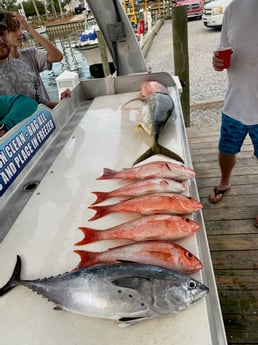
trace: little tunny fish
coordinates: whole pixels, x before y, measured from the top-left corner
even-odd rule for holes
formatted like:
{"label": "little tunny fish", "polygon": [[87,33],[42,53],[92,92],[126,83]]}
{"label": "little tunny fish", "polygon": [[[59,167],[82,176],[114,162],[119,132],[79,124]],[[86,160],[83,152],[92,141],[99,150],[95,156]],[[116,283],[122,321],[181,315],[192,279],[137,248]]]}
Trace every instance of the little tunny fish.
{"label": "little tunny fish", "polygon": [[208,289],[205,285],[189,276],[156,266],[136,264],[123,264],[98,266],[91,268],[84,268],[67,273],[48,278],[32,280],[20,280],[21,264],[19,255],[13,274],[7,284],[0,289],[0,297],[16,286],[20,284],[29,288],[45,297],[56,305],[55,309],[60,310],[64,310],[92,317],[111,319],[118,321],[123,325],[129,325],[144,320],[163,316],[167,314],[175,313],[187,309],[195,304],[199,301],[208,293]]}
{"label": "little tunny fish", "polygon": [[167,123],[169,119],[175,121],[174,104],[173,100],[169,94],[165,93],[156,92],[145,98],[142,110],[142,121],[138,125],[138,127],[142,127],[145,131],[153,137],[153,143],[151,147],[136,160],[133,164],[134,165],[156,154],[161,154],[181,162],[184,160],[176,153],[160,145],[159,142],[160,135],[163,129]]}
{"label": "little tunny fish", "polygon": [[183,181],[195,177],[195,171],[180,164],[167,161],[154,161],[156,162],[151,162],[143,164],[133,168],[127,168],[120,171],[117,171],[105,168],[103,175],[96,179],[98,180],[109,179],[120,179],[124,180],[133,179],[139,179],[162,178],[169,178],[178,180]]}
{"label": "little tunny fish", "polygon": [[81,259],[78,267],[90,267],[99,264],[113,264],[121,262],[131,262],[150,265],[155,265],[182,273],[187,274],[191,274],[202,269],[203,265],[199,259],[186,249],[179,245],[170,241],[148,241],[144,242],[139,242],[112,248],[106,251],[100,252],[95,252],[80,250],[75,250],[76,253],[80,255]]}
{"label": "little tunny fish", "polygon": [[127,200],[121,202],[116,204],[101,206],[89,206],[89,208],[95,210],[96,214],[88,220],[94,220],[102,217],[110,213],[115,212],[127,212],[138,213],[143,215],[160,214],[164,213],[167,214],[172,214],[185,215],[190,214],[195,211],[202,209],[202,204],[198,201],[190,197],[184,196],[179,194],[169,193],[159,193],[155,194],[151,194],[137,197]]}
{"label": "little tunny fish", "polygon": [[175,240],[191,236],[193,234],[200,229],[200,225],[191,219],[176,215],[158,214],[156,215],[144,216],[118,225],[105,230],[100,230],[83,227],[78,228],[84,233],[85,237],[80,241],[75,244],[77,245],[82,245],[102,240],[126,239],[135,241],[160,240]]}
{"label": "little tunny fish", "polygon": [[117,189],[109,192],[91,192],[97,196],[96,201],[92,204],[96,204],[113,197],[134,197],[147,194],[163,192],[168,192],[181,193],[186,190],[186,185],[183,183],[172,179],[157,178],[153,179],[141,180],[126,186]]}

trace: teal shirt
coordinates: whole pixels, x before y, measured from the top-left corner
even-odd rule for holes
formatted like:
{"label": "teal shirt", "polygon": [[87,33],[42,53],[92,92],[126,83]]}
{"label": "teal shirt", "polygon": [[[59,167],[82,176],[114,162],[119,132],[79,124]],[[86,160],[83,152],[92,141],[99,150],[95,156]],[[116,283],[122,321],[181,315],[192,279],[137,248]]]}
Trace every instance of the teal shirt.
{"label": "teal shirt", "polygon": [[9,130],[17,124],[35,112],[39,104],[33,99],[23,95],[19,94],[12,96],[0,96],[0,123],[5,125],[8,130]]}

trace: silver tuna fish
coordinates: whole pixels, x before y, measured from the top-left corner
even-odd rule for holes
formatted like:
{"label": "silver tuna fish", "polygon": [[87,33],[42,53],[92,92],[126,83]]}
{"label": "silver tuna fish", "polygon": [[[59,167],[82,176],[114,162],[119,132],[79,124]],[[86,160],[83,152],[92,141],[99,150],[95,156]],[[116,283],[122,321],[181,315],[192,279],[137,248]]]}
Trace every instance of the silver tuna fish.
{"label": "silver tuna fish", "polygon": [[112,319],[120,322],[120,325],[125,326],[144,320],[158,317],[185,310],[195,304],[208,293],[208,288],[200,282],[188,276],[155,266],[125,263],[124,264],[97,266],[93,268],[82,269],[47,278],[34,280],[20,280],[21,264],[21,259],[17,255],[17,262],[13,273],[7,284],[0,289],[0,297],[16,286],[20,284],[29,288],[56,304],[55,309],[64,310],[92,317]]}

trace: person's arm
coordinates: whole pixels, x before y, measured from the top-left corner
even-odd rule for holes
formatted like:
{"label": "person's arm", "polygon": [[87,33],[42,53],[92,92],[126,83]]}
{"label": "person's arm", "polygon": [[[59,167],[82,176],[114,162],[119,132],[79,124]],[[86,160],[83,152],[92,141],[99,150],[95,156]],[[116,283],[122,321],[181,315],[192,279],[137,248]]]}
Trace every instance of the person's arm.
{"label": "person's arm", "polygon": [[[60,95],[60,101],[65,98],[71,97],[72,92],[71,91],[70,89],[65,89]],[[59,102],[49,102],[51,103],[47,104],[48,107],[52,109],[57,106]]]}
{"label": "person's arm", "polygon": [[47,52],[47,61],[51,63],[58,62],[62,60],[63,56],[62,52],[57,48],[47,39],[42,35],[37,32],[26,20],[26,19],[16,12],[13,13],[13,18],[19,22],[21,27],[25,30],[43,47],[44,47]]}
{"label": "person's arm", "polygon": [[[227,20],[228,22],[227,16],[228,11],[227,13],[226,9],[223,18],[223,23],[220,38],[220,48],[225,48],[229,47],[229,44],[227,38],[227,31],[228,25]],[[224,62],[223,59],[222,59],[218,57],[218,52],[214,50],[212,60],[213,68],[217,71],[223,71]]]}
{"label": "person's arm", "polygon": [[[18,94],[20,95],[10,96],[3,96],[1,97],[6,97],[6,102],[5,109],[3,106],[1,110],[5,112],[5,116],[2,118],[0,127],[0,136],[4,135],[4,134],[17,124],[35,112],[38,106],[38,103],[33,99],[29,97],[22,95]],[[1,128],[2,125],[3,128]]]}

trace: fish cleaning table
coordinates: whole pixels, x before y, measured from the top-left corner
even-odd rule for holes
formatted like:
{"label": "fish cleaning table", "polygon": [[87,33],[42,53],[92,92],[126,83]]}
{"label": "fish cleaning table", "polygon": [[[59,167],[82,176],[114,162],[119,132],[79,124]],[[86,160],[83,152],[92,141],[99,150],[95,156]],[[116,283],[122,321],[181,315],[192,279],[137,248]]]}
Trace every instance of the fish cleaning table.
{"label": "fish cleaning table", "polygon": [[[79,256],[73,252],[74,249],[101,250],[120,244],[129,243],[125,241],[102,241],[79,247],[73,245],[84,237],[77,227],[86,226],[98,229],[105,229],[140,216],[123,213],[114,213],[94,221],[88,222],[95,212],[87,208],[95,199],[92,191],[110,191],[122,184],[115,180],[95,180],[102,175],[104,167],[116,170],[130,167],[136,158],[150,146],[152,140],[142,131],[135,132],[135,128],[139,114],[139,102],[133,102],[123,107],[126,102],[138,96],[140,84],[146,80],[156,80],[167,86],[174,101],[177,118],[174,124],[169,122],[161,136],[160,143],[184,157],[186,167],[192,167],[184,125],[178,89],[175,79],[165,73],[116,77],[112,88],[105,81],[81,82],[73,92],[72,100],[64,100],[53,116],[54,122],[63,116],[70,101],[73,105],[75,113],[82,109],[86,110],[71,135],[49,168],[32,195],[0,244],[0,258],[1,264],[0,287],[7,282],[13,270],[16,260],[16,254],[20,255],[23,263],[21,275],[22,279],[33,279],[46,277],[72,270],[79,263]],[[73,345],[77,344],[98,345],[131,344],[162,345],[225,345],[226,341],[224,330],[202,214],[198,211],[192,215],[193,219],[200,223],[201,228],[195,235],[177,242],[195,254],[204,263],[204,270],[191,275],[209,287],[210,293],[196,305],[185,311],[160,318],[149,320],[124,328],[119,327],[117,322],[109,320],[92,318],[63,311],[52,310],[55,305],[23,286],[17,287],[0,299],[0,323],[1,345],[42,345]],[[187,181],[187,194],[198,199],[198,195],[195,179]],[[94,99],[85,108],[80,107],[86,94]],[[147,161],[170,160],[163,156],[153,156]],[[115,198],[105,203],[115,203]],[[36,164],[45,164],[42,160]],[[12,207],[6,200],[7,206]]]}

